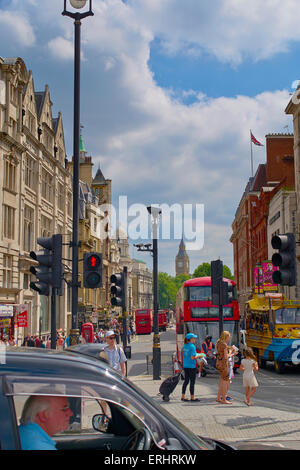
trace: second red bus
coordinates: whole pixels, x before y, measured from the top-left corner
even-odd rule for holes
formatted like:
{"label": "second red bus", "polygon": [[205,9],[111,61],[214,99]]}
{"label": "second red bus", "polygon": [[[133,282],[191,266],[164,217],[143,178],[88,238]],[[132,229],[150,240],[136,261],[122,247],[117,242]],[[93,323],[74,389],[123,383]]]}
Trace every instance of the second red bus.
{"label": "second red bus", "polygon": [[151,334],[152,330],[152,326],[153,322],[152,317],[152,310],[150,309],[137,309],[135,312],[135,318],[136,334]]}

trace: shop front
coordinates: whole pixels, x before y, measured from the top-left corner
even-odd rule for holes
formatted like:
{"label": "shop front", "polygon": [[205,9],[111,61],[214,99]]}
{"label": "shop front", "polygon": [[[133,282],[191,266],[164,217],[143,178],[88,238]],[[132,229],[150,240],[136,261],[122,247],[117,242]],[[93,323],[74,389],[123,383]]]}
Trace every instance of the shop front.
{"label": "shop front", "polygon": [[9,304],[7,305],[0,304],[0,341],[9,340],[14,336],[14,327],[15,329],[14,320],[14,305]]}

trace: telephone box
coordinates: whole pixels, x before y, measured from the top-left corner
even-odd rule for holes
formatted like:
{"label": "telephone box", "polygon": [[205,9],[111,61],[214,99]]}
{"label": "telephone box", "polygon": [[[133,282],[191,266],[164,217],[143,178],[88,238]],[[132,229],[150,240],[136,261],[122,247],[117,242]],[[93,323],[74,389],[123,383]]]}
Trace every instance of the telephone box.
{"label": "telephone box", "polygon": [[82,336],[87,343],[93,343],[94,341],[94,331],[93,324],[91,323],[86,323],[82,325]]}

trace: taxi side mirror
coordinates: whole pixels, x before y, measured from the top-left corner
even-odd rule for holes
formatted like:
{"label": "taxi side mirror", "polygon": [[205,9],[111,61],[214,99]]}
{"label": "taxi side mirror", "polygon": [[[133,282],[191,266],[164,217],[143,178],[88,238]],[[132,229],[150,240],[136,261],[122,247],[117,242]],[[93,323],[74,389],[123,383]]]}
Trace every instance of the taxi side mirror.
{"label": "taxi side mirror", "polygon": [[92,421],[93,428],[97,431],[103,432],[107,432],[110,424],[111,423],[111,419],[107,416],[104,414],[97,414],[93,416]]}

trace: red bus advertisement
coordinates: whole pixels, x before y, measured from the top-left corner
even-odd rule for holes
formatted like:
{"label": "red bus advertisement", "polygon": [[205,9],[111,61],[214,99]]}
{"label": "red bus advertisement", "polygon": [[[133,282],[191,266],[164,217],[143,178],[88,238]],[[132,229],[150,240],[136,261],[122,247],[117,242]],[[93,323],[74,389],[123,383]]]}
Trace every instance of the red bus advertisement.
{"label": "red bus advertisement", "polygon": [[150,309],[137,309],[135,312],[135,318],[136,334],[151,334],[152,330],[152,310]]}
{"label": "red bus advertisement", "polygon": [[[176,336],[177,356],[180,363],[182,358],[182,348],[184,344],[184,338],[187,333],[191,332],[197,335],[196,346],[197,351],[201,353],[201,346],[206,336],[211,336],[214,346],[219,338],[219,307],[211,304],[211,277],[202,277],[186,280],[177,293],[176,304]],[[229,279],[223,278],[230,286],[229,293],[230,304],[223,306],[223,328],[231,333],[231,345],[235,345],[239,348],[239,323],[240,319],[237,299],[235,282]],[[238,355],[235,364],[237,367]]]}
{"label": "red bus advertisement", "polygon": [[158,317],[159,327],[159,331],[166,331],[167,325],[167,314],[168,310],[164,309],[165,310],[158,310]]}

